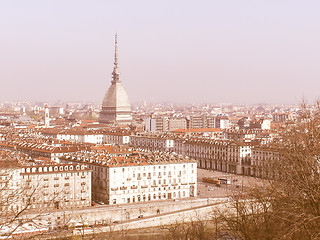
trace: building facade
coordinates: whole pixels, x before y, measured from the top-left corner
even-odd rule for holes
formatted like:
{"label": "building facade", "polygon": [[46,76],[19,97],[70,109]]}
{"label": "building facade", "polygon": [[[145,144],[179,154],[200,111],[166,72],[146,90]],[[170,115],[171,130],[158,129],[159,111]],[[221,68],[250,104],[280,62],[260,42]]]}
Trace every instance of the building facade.
{"label": "building facade", "polygon": [[58,164],[48,159],[36,158],[31,158],[27,154],[6,150],[0,151],[0,210],[5,212],[16,211],[23,209],[62,209],[79,208],[91,206],[91,185],[92,171],[86,165],[80,164]]}
{"label": "building facade", "polygon": [[120,147],[118,155],[116,152],[110,153],[103,151],[90,152],[81,154],[71,154],[62,158],[61,161],[70,162],[85,163],[93,172],[93,179],[92,183],[93,195],[93,200],[97,201],[101,201],[107,204],[120,204],[168,199],[172,199],[189,197],[193,197],[197,195],[197,163],[187,157],[171,153],[130,150],[122,151]]}

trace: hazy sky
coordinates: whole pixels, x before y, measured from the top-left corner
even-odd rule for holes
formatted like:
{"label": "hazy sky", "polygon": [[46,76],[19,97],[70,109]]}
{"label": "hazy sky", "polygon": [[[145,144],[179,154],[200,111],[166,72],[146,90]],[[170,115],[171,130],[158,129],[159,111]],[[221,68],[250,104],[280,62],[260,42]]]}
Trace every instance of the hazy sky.
{"label": "hazy sky", "polygon": [[303,96],[310,100],[320,97],[320,0],[313,0],[192,0],[163,0],[159,1],[145,0],[85,0],[20,0],[0,1],[0,101],[25,101],[29,100],[50,101],[93,101],[102,102],[103,97],[110,84],[113,65],[114,33],[118,31],[119,53],[119,63],[122,81],[131,101],[166,101],[204,103],[216,103],[220,102],[237,103],[293,103],[300,102]]}

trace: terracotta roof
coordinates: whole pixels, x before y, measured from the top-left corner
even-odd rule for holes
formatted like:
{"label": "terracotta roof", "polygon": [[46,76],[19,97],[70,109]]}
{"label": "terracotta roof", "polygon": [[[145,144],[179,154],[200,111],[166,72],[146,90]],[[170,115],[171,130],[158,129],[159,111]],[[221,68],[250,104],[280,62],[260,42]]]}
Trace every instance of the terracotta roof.
{"label": "terracotta roof", "polygon": [[210,132],[221,132],[221,129],[219,128],[195,128],[191,129],[177,129],[172,131],[172,132],[177,133],[193,133]]}

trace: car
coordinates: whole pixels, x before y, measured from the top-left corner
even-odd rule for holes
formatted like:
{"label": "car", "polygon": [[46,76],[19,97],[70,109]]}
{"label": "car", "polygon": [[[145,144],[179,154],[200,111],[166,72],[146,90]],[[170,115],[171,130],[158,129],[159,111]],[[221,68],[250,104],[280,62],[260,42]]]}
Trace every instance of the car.
{"label": "car", "polygon": [[106,204],[102,201],[97,202],[102,205]]}
{"label": "car", "polygon": [[138,218],[143,218],[143,215],[139,215]]}
{"label": "car", "polygon": [[115,220],[114,222],[113,220],[113,223],[118,224],[121,222],[119,220]]}

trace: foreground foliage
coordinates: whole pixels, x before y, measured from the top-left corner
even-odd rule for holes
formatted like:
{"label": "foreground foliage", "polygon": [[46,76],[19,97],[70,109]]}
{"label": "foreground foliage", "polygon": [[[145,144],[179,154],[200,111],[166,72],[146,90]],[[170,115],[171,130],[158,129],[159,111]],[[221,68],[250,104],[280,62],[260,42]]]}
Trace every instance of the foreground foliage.
{"label": "foreground foliage", "polygon": [[301,116],[298,123],[287,128],[280,140],[274,143],[272,148],[279,152],[279,158],[270,165],[270,185],[266,188],[253,190],[250,194],[252,201],[243,202],[235,200],[234,209],[235,214],[227,213],[222,214],[223,220],[228,227],[228,233],[241,239],[320,239],[320,107],[318,102],[314,107],[303,105]]}

